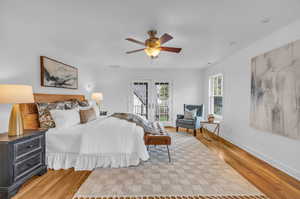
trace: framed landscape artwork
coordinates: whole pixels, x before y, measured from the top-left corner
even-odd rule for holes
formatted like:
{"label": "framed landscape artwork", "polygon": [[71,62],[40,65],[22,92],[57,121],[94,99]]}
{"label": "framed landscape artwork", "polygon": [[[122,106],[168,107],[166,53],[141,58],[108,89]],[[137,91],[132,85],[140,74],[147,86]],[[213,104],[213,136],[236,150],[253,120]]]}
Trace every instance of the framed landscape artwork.
{"label": "framed landscape artwork", "polygon": [[41,72],[41,85],[45,87],[68,88],[66,89],[77,89],[78,87],[78,69],[74,67],[55,60],[44,56],[40,56]]}
{"label": "framed landscape artwork", "polygon": [[250,123],[251,126],[257,129],[288,137],[294,139],[300,140],[300,40],[291,43],[279,48],[258,56],[252,59],[251,70],[251,100]]}

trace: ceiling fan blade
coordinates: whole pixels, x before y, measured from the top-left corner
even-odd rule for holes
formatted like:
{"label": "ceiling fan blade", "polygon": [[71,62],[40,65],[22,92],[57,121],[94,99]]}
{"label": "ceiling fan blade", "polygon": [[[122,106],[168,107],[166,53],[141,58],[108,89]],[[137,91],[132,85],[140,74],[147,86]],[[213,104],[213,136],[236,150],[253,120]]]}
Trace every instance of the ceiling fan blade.
{"label": "ceiling fan blade", "polygon": [[172,39],[174,38],[170,35],[166,33],[160,37],[160,43],[163,44],[167,42]]}
{"label": "ceiling fan blade", "polygon": [[142,51],[145,49],[143,48],[144,49],[140,49],[126,52],[126,54],[129,54]]}
{"label": "ceiling fan blade", "polygon": [[161,51],[166,51],[175,53],[179,53],[182,49],[182,48],[166,47],[161,47]]}
{"label": "ceiling fan blade", "polygon": [[126,40],[139,44],[145,46],[145,43],[134,39],[132,38],[126,38]]}

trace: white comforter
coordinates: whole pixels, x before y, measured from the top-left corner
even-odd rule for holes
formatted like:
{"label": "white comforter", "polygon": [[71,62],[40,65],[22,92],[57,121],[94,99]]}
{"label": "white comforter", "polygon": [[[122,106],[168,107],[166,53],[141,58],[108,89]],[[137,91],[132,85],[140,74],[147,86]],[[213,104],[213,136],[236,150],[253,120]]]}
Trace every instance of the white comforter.
{"label": "white comforter", "polygon": [[141,160],[145,162],[149,157],[144,141],[144,130],[134,123],[132,123],[112,117],[105,117],[88,123],[83,125],[78,125],[66,128],[58,129],[50,129],[47,133],[46,142],[46,155],[48,166],[48,168],[59,169],[75,168],[75,170],[92,170],[98,167],[110,167],[114,168],[123,167],[135,166],[139,164]]}

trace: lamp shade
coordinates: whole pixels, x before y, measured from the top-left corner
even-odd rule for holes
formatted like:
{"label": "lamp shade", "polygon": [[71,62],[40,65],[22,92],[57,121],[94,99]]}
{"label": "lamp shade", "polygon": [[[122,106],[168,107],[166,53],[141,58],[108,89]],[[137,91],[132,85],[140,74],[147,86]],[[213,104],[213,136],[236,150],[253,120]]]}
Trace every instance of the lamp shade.
{"label": "lamp shade", "polygon": [[92,93],[92,94],[91,98],[96,101],[102,101],[103,99],[103,94],[99,92],[95,92],[97,93]]}
{"label": "lamp shade", "polygon": [[25,85],[15,85],[7,84],[1,85],[0,83],[0,104],[13,104],[30,103],[34,103],[33,91],[31,86]]}

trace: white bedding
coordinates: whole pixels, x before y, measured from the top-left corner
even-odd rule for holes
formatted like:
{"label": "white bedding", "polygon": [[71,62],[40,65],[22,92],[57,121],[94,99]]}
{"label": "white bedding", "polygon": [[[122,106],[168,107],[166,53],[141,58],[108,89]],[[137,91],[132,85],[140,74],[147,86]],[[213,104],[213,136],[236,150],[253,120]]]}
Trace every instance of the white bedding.
{"label": "white bedding", "polygon": [[104,117],[85,124],[77,125],[65,128],[55,129],[50,129],[47,133],[46,142],[46,155],[48,168],[57,169],[62,169],[73,168],[76,170],[92,170],[98,167],[110,167],[114,168],[134,166],[138,165],[142,159],[142,161],[146,161],[149,157],[144,141],[144,129],[134,123],[112,117]]}

